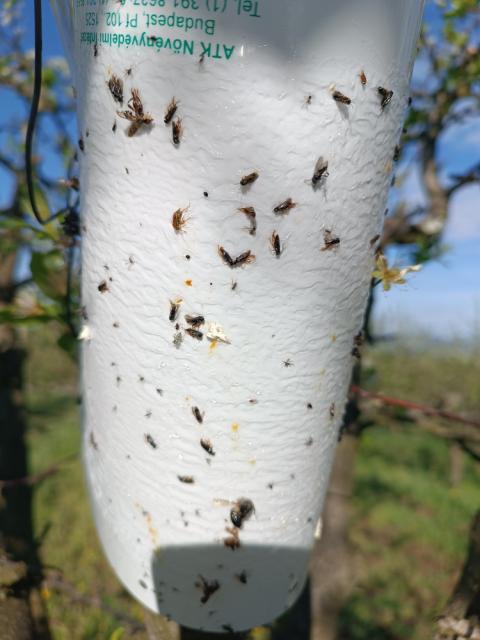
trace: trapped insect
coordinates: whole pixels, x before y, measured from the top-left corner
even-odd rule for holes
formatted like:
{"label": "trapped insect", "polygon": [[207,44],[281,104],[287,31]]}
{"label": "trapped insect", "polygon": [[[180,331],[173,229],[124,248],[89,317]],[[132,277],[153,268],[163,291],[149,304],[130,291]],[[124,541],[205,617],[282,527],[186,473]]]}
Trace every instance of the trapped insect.
{"label": "trapped insect", "polygon": [[97,288],[101,293],[104,293],[110,290],[107,283],[106,280],[102,280],[104,281],[101,281]]}
{"label": "trapped insect", "polygon": [[304,106],[308,106],[311,105],[313,99],[313,95],[312,94],[308,94],[310,95],[305,96],[304,101]]}
{"label": "trapped insect", "polygon": [[332,232],[329,230],[325,230],[324,233],[324,245],[321,250],[324,251],[332,250],[340,244],[340,238],[332,235]]}
{"label": "trapped insect", "polygon": [[182,232],[184,227],[187,223],[189,219],[185,217],[185,213],[188,211],[189,207],[180,208],[175,211],[172,216],[172,225],[176,233]]}
{"label": "trapped insect", "polygon": [[192,407],[192,412],[196,420],[201,424],[203,423],[204,413],[201,413],[198,407],[199,406],[196,406]]}
{"label": "trapped insect", "polygon": [[238,529],[234,528],[226,527],[226,531],[231,535],[223,540],[225,546],[233,551],[241,547],[241,545],[239,537],[239,533]]}
{"label": "trapped insect", "polygon": [[98,55],[98,44],[96,43],[94,43],[93,52],[94,57],[97,57]]}
{"label": "trapped insect", "polygon": [[383,111],[387,105],[391,102],[393,95],[393,91],[385,88],[381,86],[379,86],[378,88],[377,86],[377,91],[381,98],[382,98],[381,103],[381,107]]}
{"label": "trapped insect", "polygon": [[173,322],[175,321],[178,315],[178,313],[182,300],[180,298],[174,301],[170,301],[170,308],[169,319],[172,323]]}
{"label": "trapped insect", "polygon": [[359,75],[360,81],[363,87],[364,86],[367,84],[367,78],[365,72],[362,70]]}
{"label": "trapped insect", "polygon": [[172,121],[172,138],[173,142],[175,145],[179,145],[181,137],[183,133],[182,119],[178,118]]}
{"label": "trapped insect", "polygon": [[362,358],[361,357],[361,355],[360,348],[363,346],[364,342],[364,336],[362,331],[359,332],[359,333],[355,335],[353,342],[353,347],[351,353],[351,355],[358,359]]}
{"label": "trapped insect", "polygon": [[329,414],[331,418],[335,417],[335,413],[336,407],[334,402],[330,404],[329,410]]}
{"label": "trapped insect", "polygon": [[154,449],[157,449],[157,444],[153,438],[150,434],[145,434],[144,437],[145,441]]}
{"label": "trapped insect", "polygon": [[219,246],[218,249],[219,254],[225,263],[232,268],[233,268],[254,262],[256,257],[248,250],[244,252],[235,258],[232,258],[228,252],[221,246]]}
{"label": "trapped insect", "polygon": [[205,319],[204,316],[198,315],[199,316],[185,315],[185,321],[189,324],[193,326],[191,327],[197,328],[205,323]]}
{"label": "trapped insect", "polygon": [[193,338],[196,339],[200,341],[203,339],[203,333],[200,331],[196,329],[190,327],[185,329],[185,332]]}
{"label": "trapped insect", "polygon": [[149,125],[153,122],[153,118],[151,115],[144,112],[144,107],[137,89],[131,89],[131,97],[128,103],[128,110],[119,112],[117,112],[119,116],[132,122],[127,131],[127,135],[130,137],[134,136],[139,129],[144,125]]}
{"label": "trapped insect", "polygon": [[273,231],[270,240],[270,244],[273,252],[278,259],[281,256],[283,249],[282,250],[279,234],[275,231]]}
{"label": "trapped insect", "polygon": [[289,357],[288,359],[283,361],[283,365],[287,368],[294,366],[294,364]]}
{"label": "trapped insect", "polygon": [[164,122],[167,126],[170,123],[176,112],[178,108],[178,104],[179,104],[175,97],[173,97],[166,109],[164,118]]}
{"label": "trapped insect", "polygon": [[113,73],[108,81],[108,87],[113,98],[117,102],[122,105],[124,100],[123,85],[123,81],[119,77],[114,74]]}
{"label": "trapped insect", "polygon": [[351,100],[350,98],[339,91],[335,90],[332,94],[333,99],[337,102],[342,104],[349,105],[350,105],[352,101]]}
{"label": "trapped insect", "polygon": [[239,582],[243,584],[247,584],[247,580],[248,578],[247,574],[245,570],[243,570],[240,574],[236,574],[236,576],[235,576]]}
{"label": "trapped insect", "polygon": [[204,438],[200,440],[200,443],[202,447],[209,455],[214,456],[215,456],[215,452],[213,448],[213,446],[210,440]]}
{"label": "trapped insect", "polygon": [[195,583],[195,586],[201,589],[203,593],[201,599],[201,603],[205,604],[215,592],[219,590],[220,586],[219,581],[215,580],[208,582],[203,576],[199,575],[200,582]]}
{"label": "trapped insect", "polygon": [[250,223],[250,227],[249,232],[252,236],[256,235],[257,224],[256,221],[256,213],[254,207],[242,207],[237,210],[245,214],[248,219]]}
{"label": "trapped insect", "polygon": [[293,202],[292,198],[287,198],[287,199],[278,205],[274,207],[273,212],[277,214],[285,214],[289,213],[289,211],[297,206],[298,205],[294,202]]}
{"label": "trapped insect", "polygon": [[182,475],[178,475],[177,477],[180,482],[187,484],[194,484],[195,482],[194,477],[192,476]]}
{"label": "trapped insect", "polygon": [[311,181],[312,185],[314,188],[319,184],[322,179],[329,177],[328,168],[328,160],[324,160],[322,156],[320,156],[315,166],[314,172]]}
{"label": "trapped insect", "polygon": [[246,186],[251,184],[257,180],[259,176],[258,172],[255,171],[251,173],[242,177],[240,181],[240,185],[242,186]]}
{"label": "trapped insect", "polygon": [[89,436],[89,440],[90,444],[94,450],[98,450],[98,444],[96,441],[93,431],[91,431]]}
{"label": "trapped insect", "polygon": [[230,512],[230,518],[234,526],[239,529],[242,528],[244,521],[248,520],[252,515],[256,511],[253,503],[250,499],[246,498],[239,498]]}

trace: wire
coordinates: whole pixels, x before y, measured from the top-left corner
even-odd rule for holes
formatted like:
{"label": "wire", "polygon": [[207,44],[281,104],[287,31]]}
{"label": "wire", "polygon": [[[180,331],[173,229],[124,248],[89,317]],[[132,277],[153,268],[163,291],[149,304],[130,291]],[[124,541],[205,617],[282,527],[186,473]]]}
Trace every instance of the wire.
{"label": "wire", "polygon": [[[35,194],[32,155],[33,142],[41,94],[42,78],[42,58],[43,46],[42,23],[42,7],[41,0],[34,0],[34,35],[35,39],[34,58],[34,84],[25,142],[25,165],[26,179],[29,198],[33,213],[39,224],[43,226],[59,216],[66,213],[66,233],[73,239],[79,232],[78,215],[74,208],[68,206],[43,220],[38,208]],[[67,251],[67,276],[65,304],[65,322],[74,336],[78,335],[72,320],[71,300],[72,296],[72,275],[75,244],[73,240]]]}
{"label": "wire", "polygon": [[25,164],[28,193],[33,212],[38,222],[42,225],[46,224],[48,220],[43,220],[38,208],[36,201],[33,179],[32,152],[33,140],[41,93],[42,73],[42,51],[43,47],[42,30],[42,11],[41,0],[34,0],[34,19],[35,41],[34,74],[34,85],[30,111],[27,128],[25,148]]}

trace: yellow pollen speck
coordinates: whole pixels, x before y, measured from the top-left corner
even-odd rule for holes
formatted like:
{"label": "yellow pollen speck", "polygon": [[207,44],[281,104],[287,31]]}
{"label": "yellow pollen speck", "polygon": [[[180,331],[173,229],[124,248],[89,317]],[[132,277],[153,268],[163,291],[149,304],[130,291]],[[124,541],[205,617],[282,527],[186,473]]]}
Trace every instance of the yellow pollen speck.
{"label": "yellow pollen speck", "polygon": [[256,459],[252,459],[248,461],[250,463],[248,464],[255,465],[256,463]]}
{"label": "yellow pollen speck", "polygon": [[237,423],[233,423],[231,427],[232,432],[236,433],[237,431],[238,433],[239,425]]}
{"label": "yellow pollen speck", "polygon": [[336,342],[337,338],[337,336],[336,335],[332,335],[331,338],[332,342]]}
{"label": "yellow pollen speck", "polygon": [[50,590],[45,586],[43,586],[40,593],[43,600],[47,600],[50,598],[51,594]]}
{"label": "yellow pollen speck", "polygon": [[216,339],[215,339],[211,341],[210,345],[209,350],[212,351],[216,348],[218,344],[218,340]]}
{"label": "yellow pollen speck", "polygon": [[194,284],[193,283],[191,279],[187,279],[186,281],[185,279],[185,285],[190,287]]}

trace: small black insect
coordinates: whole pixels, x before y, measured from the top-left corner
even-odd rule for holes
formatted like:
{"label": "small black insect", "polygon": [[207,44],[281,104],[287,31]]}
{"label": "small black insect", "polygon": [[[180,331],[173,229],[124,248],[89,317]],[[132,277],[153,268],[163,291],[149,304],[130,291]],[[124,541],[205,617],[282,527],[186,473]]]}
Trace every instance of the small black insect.
{"label": "small black insect", "polygon": [[98,44],[96,43],[94,43],[93,52],[94,57],[97,57],[98,55]]}
{"label": "small black insect", "polygon": [[98,450],[98,444],[96,441],[93,431],[91,431],[89,435],[89,440],[90,444],[94,450]]}
{"label": "small black insect", "polygon": [[117,129],[117,124],[116,120],[115,120],[112,126],[112,129],[111,129],[113,133],[115,133]]}
{"label": "small black insect", "polygon": [[97,288],[101,293],[105,293],[105,292],[109,291],[108,285],[105,279],[102,281],[101,281]]}
{"label": "small black insect", "polygon": [[289,357],[288,359],[287,359],[283,361],[283,365],[287,368],[294,366],[294,364]]}
{"label": "small black insect", "polygon": [[150,418],[152,416],[152,412],[151,410],[147,410],[146,414],[145,412],[145,417],[148,418]]}
{"label": "small black insect", "polygon": [[279,234],[275,231],[273,231],[270,240],[270,244],[273,252],[278,259],[281,256],[283,249],[282,250]]}
{"label": "small black insect", "polygon": [[231,290],[234,291],[237,289],[238,283],[237,281],[233,280],[232,279],[231,286]]}
{"label": "small black insect", "polygon": [[238,529],[242,528],[243,522],[249,519],[255,511],[254,503],[249,499],[245,498],[239,498],[234,506],[230,512],[230,517],[233,525]]}
{"label": "small black insect", "polygon": [[335,417],[335,414],[336,406],[334,402],[330,405],[329,409],[329,413],[331,418]]}
{"label": "small black insect", "polygon": [[258,172],[255,171],[251,173],[242,177],[240,181],[240,185],[242,186],[246,186],[251,184],[257,180],[259,176]]}
{"label": "small black insect", "polygon": [[313,439],[314,438],[310,437],[306,440],[305,444],[308,448],[309,447],[313,445]]}
{"label": "small black insect", "polygon": [[216,580],[211,581],[207,581],[203,576],[199,575],[200,581],[194,585],[202,590],[203,594],[201,598],[201,603],[205,604],[215,592],[219,590],[220,586],[219,582]]}
{"label": "small black insect", "polygon": [[310,403],[308,403],[307,406],[308,409],[313,409],[313,405]]}
{"label": "small black insect", "polygon": [[185,329],[185,332],[193,338],[199,340],[200,342],[203,338],[203,333],[200,331],[196,329],[190,327]]}
{"label": "small black insect", "polygon": [[293,202],[292,198],[288,198],[283,202],[276,206],[273,210],[274,213],[279,214],[285,214],[289,213],[289,211],[297,206],[298,205],[294,202]]}
{"label": "small black insect", "polygon": [[172,121],[172,138],[173,142],[175,145],[179,145],[181,137],[183,133],[182,119],[178,118]]}
{"label": "small black insect", "polygon": [[245,570],[243,570],[240,574],[236,574],[235,578],[236,577],[240,583],[245,584],[247,584],[248,578],[247,574]]}
{"label": "small black insect", "polygon": [[215,452],[213,448],[213,446],[210,440],[208,439],[202,439],[201,438],[200,443],[202,447],[209,455],[214,456],[215,456]]}
{"label": "small black insect", "polygon": [[204,414],[203,412],[202,414],[197,406],[193,406],[195,407],[192,407],[192,412],[197,421],[201,424],[203,423]]}
{"label": "small black insect", "polygon": [[381,103],[381,107],[383,111],[387,105],[391,102],[393,95],[393,91],[380,86],[378,88],[377,86],[377,91],[381,98],[382,98]]}
{"label": "small black insect", "polygon": [[399,160],[401,149],[399,145],[396,145],[394,150],[393,161],[396,162]]}
{"label": "small black insect", "polygon": [[145,434],[144,437],[145,441],[154,449],[157,449],[157,444],[153,438],[150,434]]}
{"label": "small black insect", "polygon": [[195,477],[191,476],[178,475],[177,477],[180,482],[187,484],[194,484],[195,482],[194,478]]}
{"label": "small black insect", "polygon": [[311,182],[314,188],[325,178],[329,176],[328,169],[328,161],[323,159],[324,158],[320,156],[315,166],[314,173],[312,177]]}
{"label": "small black insect", "polygon": [[329,230],[325,230],[324,233],[324,245],[321,250],[324,251],[332,250],[340,244],[340,238],[333,236],[331,231]]}
{"label": "small black insect", "polygon": [[352,101],[351,100],[350,98],[339,91],[335,90],[332,94],[333,99],[337,102],[342,103],[340,104],[350,105]]}
{"label": "small black insect", "polygon": [[112,96],[117,103],[123,104],[124,97],[123,90],[123,81],[119,77],[114,74],[113,73],[108,82],[108,87]]}
{"label": "small black insect", "polygon": [[84,152],[85,150],[85,145],[82,137],[80,137],[78,141],[78,145],[81,151]]}
{"label": "small black insect", "polygon": [[174,301],[170,301],[170,307],[169,320],[174,323],[177,317],[181,302],[181,299],[178,299]]}
{"label": "small black insect", "polygon": [[308,94],[310,95],[305,96],[304,101],[304,106],[308,106],[311,105],[313,99],[313,95],[312,94]]}
{"label": "small black insect", "polygon": [[209,195],[207,191],[206,191],[203,192],[204,197],[207,197],[208,199]]}
{"label": "small black insect", "polygon": [[359,333],[355,335],[353,342],[353,347],[351,353],[355,358],[359,359],[361,358],[361,354],[360,349],[363,345],[364,343],[364,336],[362,331],[359,332]]}
{"label": "small black insect", "polygon": [[196,316],[189,315],[185,315],[185,319],[188,324],[192,325],[192,327],[197,328],[202,325],[203,325],[205,321],[204,317],[200,315]]}

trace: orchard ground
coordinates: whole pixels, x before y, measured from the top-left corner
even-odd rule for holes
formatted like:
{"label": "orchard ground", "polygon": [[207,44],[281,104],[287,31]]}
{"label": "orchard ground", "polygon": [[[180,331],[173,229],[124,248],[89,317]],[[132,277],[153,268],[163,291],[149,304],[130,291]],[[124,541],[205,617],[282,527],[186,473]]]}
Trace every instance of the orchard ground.
{"label": "orchard ground", "polygon": [[[356,552],[357,579],[340,619],[342,640],[423,640],[431,636],[434,619],[441,611],[457,579],[466,551],[470,522],[480,503],[480,465],[463,456],[458,482],[451,483],[451,449],[447,442],[424,431],[397,412],[393,418],[391,412],[363,434],[357,464],[351,539]],[[56,473],[37,484],[34,491],[35,532],[39,539],[41,556],[49,576],[59,570],[69,592],[46,587],[41,591],[47,607],[54,640],[120,640],[145,638],[145,631],[137,631],[114,612],[128,616],[142,625],[143,611],[119,584],[103,556],[97,540],[88,504],[80,461],[77,455]],[[408,345],[402,342],[381,344],[368,350],[364,355],[365,374],[363,386],[390,395],[444,408],[473,417],[480,415],[480,345]],[[29,329],[23,336],[27,357],[26,415],[28,423],[28,443],[31,473],[37,473],[66,457],[79,452],[79,396],[76,365],[55,346],[54,329]],[[254,640],[270,640],[271,630],[258,628],[249,635]],[[87,596],[88,603],[76,600],[75,592]],[[97,598],[105,607],[97,607]]]}

